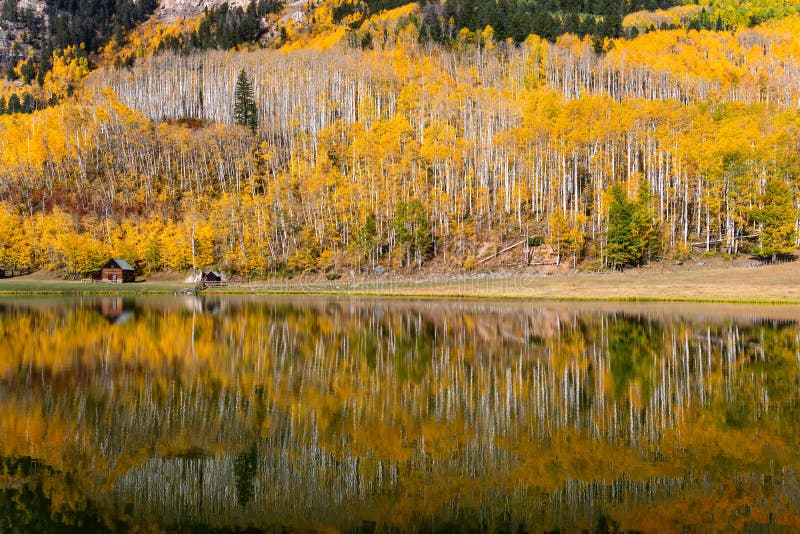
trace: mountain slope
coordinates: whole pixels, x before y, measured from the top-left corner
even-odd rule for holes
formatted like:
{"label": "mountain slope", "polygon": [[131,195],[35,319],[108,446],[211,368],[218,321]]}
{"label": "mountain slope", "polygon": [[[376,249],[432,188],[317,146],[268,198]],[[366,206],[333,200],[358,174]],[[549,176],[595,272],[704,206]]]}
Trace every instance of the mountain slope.
{"label": "mountain slope", "polygon": [[[88,76],[74,46],[45,78],[45,89],[67,80],[47,110],[0,116],[0,263],[87,272],[109,255],[136,261],[150,272],[215,266],[254,277],[275,273],[410,272],[420,269],[464,270],[512,266],[527,269],[550,260],[536,251],[545,245],[565,263],[595,269],[642,264],[657,257],[681,259],[717,251],[732,256],[744,252],[765,258],[787,257],[797,250],[800,189],[800,16],[729,31],[655,30],[630,39],[568,34],[549,40],[530,35],[522,43],[500,37],[490,28],[447,28],[453,37],[427,40],[422,29],[428,4],[411,4],[377,15],[337,12],[325,3],[311,7],[304,26],[288,24],[276,43],[242,41],[242,26],[229,23],[246,10],[218,8],[179,24],[147,21],[160,29],[148,37],[142,25],[123,39],[129,59],[118,63],[106,55],[110,45],[95,53],[104,66]],[[252,129],[239,126],[232,112],[242,93],[233,88],[247,78],[261,123]],[[272,11],[269,24],[283,17]],[[249,25],[261,15],[241,19]]]}
{"label": "mountain slope", "polygon": [[[459,48],[419,42],[411,25],[370,19],[359,31],[371,31],[373,48],[360,49],[341,42],[324,50],[209,51],[188,55],[164,53],[137,61],[131,68],[106,68],[91,75],[78,98],[27,117],[0,117],[0,168],[5,178],[0,194],[0,262],[87,271],[108,255],[136,261],[148,271],[183,270],[210,265],[254,277],[280,273],[412,272],[421,269],[450,271],[510,267],[529,269],[548,260],[539,251],[548,244],[564,265],[583,264],[592,269],[636,265],[657,257],[683,259],[693,255],[744,252],[768,258],[796,251],[800,170],[796,156],[800,141],[800,20],[796,18],[735,32],[657,31],[631,40],[615,39],[607,54],[595,54],[591,41],[566,35],[553,44],[533,36],[520,46],[462,32]],[[236,81],[243,69],[251,83],[260,121],[255,132],[235,124]],[[515,244],[520,245],[492,260],[490,256]]]}

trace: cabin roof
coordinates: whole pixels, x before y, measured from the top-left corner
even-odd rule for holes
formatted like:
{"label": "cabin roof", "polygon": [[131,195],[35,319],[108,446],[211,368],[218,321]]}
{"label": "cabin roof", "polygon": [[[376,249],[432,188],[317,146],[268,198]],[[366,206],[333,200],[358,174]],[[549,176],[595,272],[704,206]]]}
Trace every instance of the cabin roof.
{"label": "cabin roof", "polygon": [[103,269],[108,268],[112,268],[114,263],[118,267],[124,271],[134,271],[135,269],[129,264],[125,260],[114,258],[112,258],[102,267]]}

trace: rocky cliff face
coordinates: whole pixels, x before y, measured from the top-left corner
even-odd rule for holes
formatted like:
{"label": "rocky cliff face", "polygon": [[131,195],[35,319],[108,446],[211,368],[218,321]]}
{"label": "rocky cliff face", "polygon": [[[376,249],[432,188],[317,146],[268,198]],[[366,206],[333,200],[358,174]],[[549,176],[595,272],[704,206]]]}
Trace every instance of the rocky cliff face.
{"label": "rocky cliff face", "polygon": [[0,86],[2,82],[1,78],[9,67],[14,65],[26,55],[27,46],[28,28],[26,24],[27,12],[32,12],[38,19],[43,19],[46,8],[46,0],[18,0],[14,9],[10,9],[4,2],[0,0],[0,36]]}
{"label": "rocky cliff face", "polygon": [[206,8],[211,9],[220,5],[226,2],[232,7],[239,6],[246,7],[250,2],[250,0],[161,0],[157,15],[160,20],[172,21],[178,18],[187,18],[199,14]]}
{"label": "rocky cliff face", "polygon": [[43,14],[46,9],[46,0],[18,0],[17,5],[18,9],[25,10],[32,10],[39,14]]}
{"label": "rocky cliff face", "polygon": [[[173,21],[178,18],[185,18],[197,15],[207,8],[211,9],[220,5],[226,2],[232,7],[238,6],[245,7],[250,3],[250,0],[160,0],[160,6],[155,14],[160,20]],[[31,10],[40,15],[45,13],[47,6],[46,0],[17,0],[17,6],[19,10]]]}

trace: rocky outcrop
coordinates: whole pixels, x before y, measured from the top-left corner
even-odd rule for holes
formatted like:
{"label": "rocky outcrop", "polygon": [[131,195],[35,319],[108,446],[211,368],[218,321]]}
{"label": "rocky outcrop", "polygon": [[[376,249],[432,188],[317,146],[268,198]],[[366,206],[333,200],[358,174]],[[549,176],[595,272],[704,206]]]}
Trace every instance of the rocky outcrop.
{"label": "rocky outcrop", "polygon": [[[199,14],[206,8],[211,9],[223,4],[226,0],[161,0],[157,15],[159,19],[167,21],[173,21],[178,18],[187,18]],[[250,0],[227,0],[227,3],[232,7],[239,6],[246,7],[250,2]]]}
{"label": "rocky outcrop", "polygon": [[17,4],[17,8],[21,10],[32,10],[39,14],[43,14],[46,9],[46,4],[45,0],[18,0]]}

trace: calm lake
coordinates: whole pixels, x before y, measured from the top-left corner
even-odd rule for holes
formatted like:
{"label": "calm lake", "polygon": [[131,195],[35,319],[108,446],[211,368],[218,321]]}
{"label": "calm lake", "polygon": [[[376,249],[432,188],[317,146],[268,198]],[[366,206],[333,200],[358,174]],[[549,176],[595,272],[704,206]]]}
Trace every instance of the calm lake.
{"label": "calm lake", "polygon": [[251,528],[281,531],[450,531],[539,532],[547,530],[764,531],[800,529],[800,308],[717,305],[658,305],[279,297],[0,298],[0,531],[133,530],[224,531]]}

